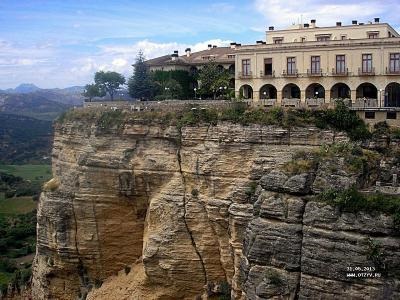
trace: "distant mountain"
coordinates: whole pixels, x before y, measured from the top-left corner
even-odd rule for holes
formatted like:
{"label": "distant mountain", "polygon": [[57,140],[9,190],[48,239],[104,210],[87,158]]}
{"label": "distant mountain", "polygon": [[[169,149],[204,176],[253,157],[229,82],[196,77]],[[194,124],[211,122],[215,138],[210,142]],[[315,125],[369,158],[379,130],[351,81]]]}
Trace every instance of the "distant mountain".
{"label": "distant mountain", "polygon": [[44,98],[48,100],[68,105],[69,106],[81,106],[83,102],[84,98],[81,93],[84,91],[84,87],[78,86],[74,86],[61,89],[57,88],[51,89],[42,89],[38,87],[33,84],[25,84],[21,84],[14,89],[0,90],[0,95],[2,98],[6,95],[28,95],[28,99],[33,98]]}
{"label": "distant mountain", "polygon": [[26,83],[22,83],[24,84],[21,84],[14,89],[13,88],[13,93],[29,93],[34,92],[38,90],[40,90],[40,88],[33,84]]}
{"label": "distant mountain", "polygon": [[0,112],[8,113],[12,114],[28,116],[42,120],[54,120],[58,115],[64,111],[69,109],[72,105],[69,105],[50,100],[48,96],[41,95],[42,91],[37,91],[37,92],[21,94],[0,94]]}
{"label": "distant mountain", "polygon": [[14,164],[29,163],[33,164],[50,162],[51,144],[53,132],[51,121],[45,121],[19,115],[0,113],[0,164]]}

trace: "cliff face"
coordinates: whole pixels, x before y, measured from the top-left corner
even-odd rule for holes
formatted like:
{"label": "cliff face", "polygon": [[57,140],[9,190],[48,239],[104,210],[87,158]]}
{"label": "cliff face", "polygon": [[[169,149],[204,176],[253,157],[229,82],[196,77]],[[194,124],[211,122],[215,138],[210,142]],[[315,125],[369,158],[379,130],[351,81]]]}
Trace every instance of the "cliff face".
{"label": "cliff face", "polygon": [[391,266],[400,266],[399,239],[394,235],[392,218],[384,215],[345,214],[332,207],[305,199],[307,194],[331,187],[347,187],[354,183],[366,184],[367,180],[361,180],[358,173],[338,170],[327,176],[322,163],[308,173],[291,176],[281,172],[282,167],[299,151],[311,152],[323,145],[346,140],[345,136],[327,130],[322,131],[313,127],[285,129],[272,126],[245,126],[223,123],[213,126],[183,127],[180,133],[176,127],[164,127],[160,125],[128,124],[121,129],[102,129],[88,123],[76,121],[57,126],[53,152],[53,172],[58,184],[42,194],[38,210],[38,238],[32,286],[34,299],[84,299],[91,288],[99,287],[105,279],[125,269],[123,273],[105,282],[103,287],[89,294],[89,299],[175,299],[226,293],[226,286],[231,284],[233,297],[239,299],[263,299],[282,296],[286,298],[348,298],[349,292],[356,299],[392,297],[399,298],[399,280],[392,276],[389,282],[381,278],[354,280],[345,277],[346,266],[369,266],[368,249],[376,239]]}

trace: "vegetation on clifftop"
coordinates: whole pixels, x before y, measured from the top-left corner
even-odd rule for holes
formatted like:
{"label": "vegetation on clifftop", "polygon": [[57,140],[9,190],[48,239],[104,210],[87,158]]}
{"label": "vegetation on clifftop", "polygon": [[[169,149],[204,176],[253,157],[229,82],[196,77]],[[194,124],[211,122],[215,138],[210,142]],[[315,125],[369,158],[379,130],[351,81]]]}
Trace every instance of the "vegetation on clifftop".
{"label": "vegetation on clifftop", "polygon": [[229,107],[211,107],[205,108],[197,106],[184,106],[180,109],[161,111],[147,111],[141,112],[119,111],[113,111],[97,108],[76,109],[66,112],[60,116],[57,122],[62,123],[68,121],[96,121],[101,128],[119,128],[122,124],[132,122],[159,123],[165,125],[174,125],[180,128],[184,126],[194,126],[200,124],[210,124],[215,125],[221,121],[226,121],[243,125],[255,124],[266,125],[275,125],[287,128],[314,125],[322,129],[327,128],[347,132],[349,136],[352,140],[365,140],[371,136],[365,123],[357,116],[346,107],[344,103],[339,102],[334,109],[319,110],[297,109],[285,109],[280,107],[276,107],[269,109],[247,107],[245,103],[241,102],[232,102]]}
{"label": "vegetation on clifftop", "polygon": [[327,190],[316,197],[317,200],[330,204],[330,205],[338,207],[340,211],[345,212],[355,213],[362,211],[372,214],[377,213],[384,213],[393,216],[394,228],[395,230],[400,232],[400,196],[388,195],[379,193],[367,194],[360,193],[356,188],[353,187],[345,190]]}

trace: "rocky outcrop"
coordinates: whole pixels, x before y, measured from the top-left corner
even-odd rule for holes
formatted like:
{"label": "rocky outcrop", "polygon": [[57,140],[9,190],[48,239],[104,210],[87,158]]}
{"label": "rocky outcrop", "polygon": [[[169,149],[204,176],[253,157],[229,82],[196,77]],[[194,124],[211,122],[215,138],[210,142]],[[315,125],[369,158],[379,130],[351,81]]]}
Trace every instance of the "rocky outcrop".
{"label": "rocky outcrop", "polygon": [[[105,283],[103,287],[89,294],[88,299],[133,299],[137,298],[160,299],[178,299],[204,297],[227,293],[226,286],[232,286],[231,296],[238,299],[262,299],[271,297],[304,298],[344,297],[349,291],[357,297],[372,297],[383,291],[395,296],[399,289],[398,281],[386,286],[380,278],[359,283],[342,277],[343,267],[365,263],[365,237],[373,236],[382,241],[381,246],[395,264],[398,247],[390,229],[390,217],[382,216],[373,219],[365,215],[343,215],[333,208],[306,200],[306,195],[313,192],[316,178],[332,181],[317,169],[301,174],[287,174],[281,169],[298,151],[313,152],[322,145],[347,140],[342,134],[313,127],[284,129],[279,127],[254,125],[244,126],[228,123],[183,127],[179,132],[176,127],[132,122],[121,127],[108,129],[101,128],[87,121],[75,121],[56,126],[53,155],[53,173],[60,184],[42,194],[38,210],[38,232],[37,251],[33,271],[32,291],[34,299],[84,299],[90,291]],[[128,275],[120,271],[132,268]]]}

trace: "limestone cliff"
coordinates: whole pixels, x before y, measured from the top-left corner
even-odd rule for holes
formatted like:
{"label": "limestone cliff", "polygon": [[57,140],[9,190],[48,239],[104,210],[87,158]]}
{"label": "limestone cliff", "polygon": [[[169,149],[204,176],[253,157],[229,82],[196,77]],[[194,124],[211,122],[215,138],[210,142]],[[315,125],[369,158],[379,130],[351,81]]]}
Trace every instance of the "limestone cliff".
{"label": "limestone cliff", "polygon": [[400,265],[399,239],[395,234],[392,217],[381,214],[372,217],[363,213],[354,214],[342,213],[334,207],[307,199],[308,195],[332,186],[347,187],[355,183],[367,188],[375,178],[361,178],[357,171],[347,173],[340,168],[327,176],[322,162],[306,174],[292,175],[280,171],[300,151],[312,153],[321,146],[347,140],[346,135],[312,127],[293,128],[253,125],[245,126],[224,122],[213,125],[202,125],[180,128],[152,123],[131,122],[117,128],[103,129],[93,122],[80,120],[56,125],[53,155],[53,174],[57,182],[42,193],[38,210],[38,236],[32,288],[34,299],[85,299],[90,290],[103,286],[89,294],[88,299],[189,299],[224,294],[227,286],[232,286],[231,296],[237,299],[297,298],[344,299],[351,295],[356,299],[394,299],[400,296],[400,279],[391,273],[388,278],[350,279],[344,276],[347,265],[368,266],[368,237],[378,240],[392,267]]}

